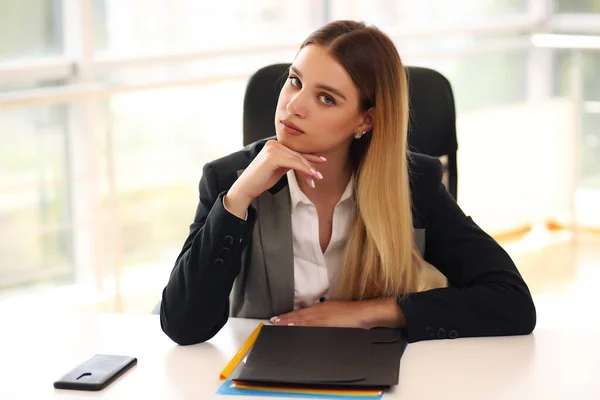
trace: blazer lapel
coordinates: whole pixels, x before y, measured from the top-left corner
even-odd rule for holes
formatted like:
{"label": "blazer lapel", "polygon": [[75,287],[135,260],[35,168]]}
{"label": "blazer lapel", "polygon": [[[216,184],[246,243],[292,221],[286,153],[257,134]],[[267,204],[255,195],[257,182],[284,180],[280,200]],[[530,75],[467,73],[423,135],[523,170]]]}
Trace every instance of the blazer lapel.
{"label": "blazer lapel", "polygon": [[[258,235],[259,243],[253,243],[253,246],[259,245],[262,251],[264,266],[266,272],[269,292],[274,315],[278,315],[293,311],[294,303],[294,266],[293,243],[291,219],[291,201],[286,175],[272,188],[259,196],[252,202],[257,211],[257,220],[254,230]],[[263,267],[256,260],[252,260],[253,267]],[[244,171],[240,169],[238,176]]]}
{"label": "blazer lapel", "polygon": [[256,199],[256,207],[258,216],[257,220],[269,288],[274,315],[278,315],[292,311],[294,303],[294,264],[290,198],[288,187],[273,194],[267,191]]}

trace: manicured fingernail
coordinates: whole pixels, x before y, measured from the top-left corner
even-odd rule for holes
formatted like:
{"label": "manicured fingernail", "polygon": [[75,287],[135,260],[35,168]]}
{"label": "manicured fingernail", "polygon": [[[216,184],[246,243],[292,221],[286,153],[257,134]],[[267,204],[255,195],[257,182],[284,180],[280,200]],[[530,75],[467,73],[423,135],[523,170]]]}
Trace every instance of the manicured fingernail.
{"label": "manicured fingernail", "polygon": [[288,323],[288,326],[294,326],[294,323]]}
{"label": "manicured fingernail", "polygon": [[316,188],[315,181],[311,179],[311,184],[312,188]]}
{"label": "manicured fingernail", "polygon": [[317,176],[318,174],[318,172],[314,169],[311,168],[310,170],[313,175]]}
{"label": "manicured fingernail", "polygon": [[328,161],[327,160],[325,157],[321,156],[320,155],[320,159],[324,161]]}
{"label": "manicured fingernail", "polygon": [[319,172],[317,170],[317,175],[319,179],[323,179],[323,175]]}
{"label": "manicured fingernail", "polygon": [[276,317],[272,317],[270,320],[271,323],[276,323],[280,321],[281,319],[279,317],[275,316]]}

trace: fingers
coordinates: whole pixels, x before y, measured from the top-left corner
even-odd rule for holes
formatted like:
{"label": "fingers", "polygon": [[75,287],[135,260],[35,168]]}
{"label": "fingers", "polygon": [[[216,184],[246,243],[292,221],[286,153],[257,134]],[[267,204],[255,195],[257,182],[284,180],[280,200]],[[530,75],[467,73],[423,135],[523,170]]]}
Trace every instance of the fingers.
{"label": "fingers", "polygon": [[[323,179],[323,175],[310,163],[317,164],[321,164],[327,161],[325,157],[319,156],[312,154],[308,154],[296,153],[294,152],[296,156],[297,156],[302,160],[304,164],[308,165],[313,176],[319,180]],[[307,177],[307,182],[310,186],[314,188],[316,187],[315,180],[311,177]]]}
{"label": "fingers", "polygon": [[290,324],[289,326],[293,326],[293,323],[290,321],[289,323],[287,318],[283,318],[278,316],[275,316],[270,319],[270,322],[274,325],[284,326]]}
{"label": "fingers", "polygon": [[327,161],[326,157],[316,155],[311,153],[301,153],[297,152],[286,146],[278,142],[276,142],[279,148],[291,154],[302,156],[308,159],[312,162],[317,163],[322,163]]}
{"label": "fingers", "polygon": [[308,185],[314,188],[316,187],[315,182],[316,181],[323,179],[323,175],[313,167],[313,165],[304,158],[298,154],[290,153],[286,153],[282,155],[281,165],[279,166],[290,169],[294,169],[295,171],[300,172],[300,176],[305,180]]}
{"label": "fingers", "polygon": [[299,320],[281,319],[278,317],[273,317],[270,321],[273,325],[280,326],[319,326],[321,325],[312,320],[305,320],[301,319]]}
{"label": "fingers", "polygon": [[273,141],[273,143],[268,143],[272,149],[277,151],[282,157],[281,161],[284,162],[278,166],[281,167],[294,169],[302,174],[307,184],[315,189],[316,186],[315,181],[323,179],[323,175],[317,170],[313,164],[321,164],[327,161],[325,157],[312,154],[299,153],[277,142]]}
{"label": "fingers", "polygon": [[328,160],[324,157],[322,156],[313,155],[315,154],[297,153],[301,156],[302,156],[309,161],[313,163],[321,164],[327,161]]}
{"label": "fingers", "polygon": [[277,316],[272,317],[270,321],[273,325],[286,326],[319,326],[319,315],[318,310],[310,307],[308,308],[300,309],[295,311]]}
{"label": "fingers", "polygon": [[291,168],[301,173],[308,184],[314,188],[315,186],[315,180],[323,179],[323,175],[315,169],[313,167],[308,161],[299,156],[288,154],[283,157],[286,157],[285,163],[287,164],[286,167]]}
{"label": "fingers", "polygon": [[317,319],[301,319],[287,320],[279,319],[279,317],[274,317],[270,320],[273,325],[280,326],[327,326],[326,321]]}
{"label": "fingers", "polygon": [[272,317],[270,320],[271,323],[275,325],[287,325],[296,321],[301,318],[300,314],[302,310],[297,310],[299,311],[295,311],[277,316]]}
{"label": "fingers", "polygon": [[311,162],[309,163],[321,164],[327,161],[328,160],[324,157],[309,153],[300,153],[293,150],[286,146],[280,144],[281,149],[289,153],[299,157],[303,159],[304,160]]}

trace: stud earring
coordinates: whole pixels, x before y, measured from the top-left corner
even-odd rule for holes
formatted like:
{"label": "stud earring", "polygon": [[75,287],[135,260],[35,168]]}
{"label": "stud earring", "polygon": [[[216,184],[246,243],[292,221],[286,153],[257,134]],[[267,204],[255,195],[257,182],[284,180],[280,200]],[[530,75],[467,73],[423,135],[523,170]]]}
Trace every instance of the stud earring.
{"label": "stud earring", "polygon": [[366,135],[366,131],[363,131],[361,135],[361,133],[357,133],[354,135],[357,140],[361,138],[365,133]]}

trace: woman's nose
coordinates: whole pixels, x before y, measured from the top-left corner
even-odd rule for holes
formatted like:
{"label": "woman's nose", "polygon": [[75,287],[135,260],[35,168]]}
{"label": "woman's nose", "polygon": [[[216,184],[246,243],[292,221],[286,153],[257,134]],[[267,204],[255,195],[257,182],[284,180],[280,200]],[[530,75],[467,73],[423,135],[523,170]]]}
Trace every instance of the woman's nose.
{"label": "woman's nose", "polygon": [[306,116],[306,101],[305,97],[301,91],[292,96],[286,106],[288,113],[295,115],[302,118]]}

